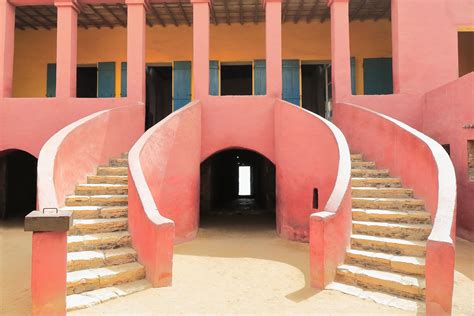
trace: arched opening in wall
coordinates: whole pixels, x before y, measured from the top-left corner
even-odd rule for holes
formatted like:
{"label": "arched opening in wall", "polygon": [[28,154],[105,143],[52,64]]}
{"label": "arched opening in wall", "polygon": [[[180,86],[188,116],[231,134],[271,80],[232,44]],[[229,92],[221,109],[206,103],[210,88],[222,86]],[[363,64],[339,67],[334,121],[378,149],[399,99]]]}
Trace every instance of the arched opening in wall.
{"label": "arched opening in wall", "polygon": [[458,56],[459,78],[469,73],[474,71],[474,32],[458,32]]}
{"label": "arched opening in wall", "polygon": [[201,163],[200,212],[200,227],[217,224],[232,224],[244,221],[249,223],[263,223],[271,227],[275,228],[275,165],[265,157],[253,151],[241,149],[230,149],[216,153]]}
{"label": "arched opening in wall", "polygon": [[350,37],[351,65],[351,83],[353,95],[370,95],[393,94],[392,50],[391,4],[391,0],[368,1],[366,0],[350,0],[349,5]]}
{"label": "arched opening in wall", "polygon": [[51,5],[49,6],[17,6],[15,9],[15,32],[14,55],[13,78],[13,97],[51,97],[55,96],[56,90],[56,63],[57,11],[55,6]]}
{"label": "arched opening in wall", "polygon": [[37,184],[37,159],[28,153],[20,150],[8,150],[0,153],[0,219],[9,219],[22,218],[32,211],[36,209]]}

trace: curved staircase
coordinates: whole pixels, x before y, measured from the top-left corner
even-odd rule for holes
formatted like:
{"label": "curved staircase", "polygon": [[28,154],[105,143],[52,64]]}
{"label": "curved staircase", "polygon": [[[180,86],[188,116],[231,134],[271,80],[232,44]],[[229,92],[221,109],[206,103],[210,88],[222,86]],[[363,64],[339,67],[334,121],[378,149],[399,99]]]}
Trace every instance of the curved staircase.
{"label": "curved staircase", "polygon": [[327,287],[364,298],[371,299],[379,303],[408,310],[414,310],[423,308],[425,293],[425,265],[426,241],[432,229],[430,215],[424,208],[424,201],[413,197],[413,190],[402,187],[401,179],[391,177],[387,169],[377,169],[374,162],[363,161],[361,154],[352,154],[352,231],[350,248],[347,252],[344,264],[339,266],[337,270],[336,281]]}
{"label": "curved staircase", "polygon": [[128,163],[127,154],[119,158],[111,158],[109,166],[98,167],[96,175],[88,176],[86,184],[80,184],[76,186],[75,195],[66,196],[65,207],[61,209],[72,211],[73,215],[73,224],[68,233],[67,244],[67,311],[88,307],[118,297],[126,295],[148,288],[149,284],[145,279],[145,268],[137,262],[137,254],[131,246],[131,236],[127,230],[128,222],[127,216],[128,206]]}

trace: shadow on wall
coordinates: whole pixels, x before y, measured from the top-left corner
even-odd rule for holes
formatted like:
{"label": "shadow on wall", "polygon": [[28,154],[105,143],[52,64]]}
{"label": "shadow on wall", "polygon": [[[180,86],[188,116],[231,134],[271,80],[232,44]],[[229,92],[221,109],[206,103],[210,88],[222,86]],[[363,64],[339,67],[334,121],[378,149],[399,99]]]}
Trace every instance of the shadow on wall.
{"label": "shadow on wall", "polygon": [[36,185],[37,181],[37,159],[28,153],[20,150],[7,150],[0,153],[0,219],[22,218],[36,208],[36,203],[37,189]]}

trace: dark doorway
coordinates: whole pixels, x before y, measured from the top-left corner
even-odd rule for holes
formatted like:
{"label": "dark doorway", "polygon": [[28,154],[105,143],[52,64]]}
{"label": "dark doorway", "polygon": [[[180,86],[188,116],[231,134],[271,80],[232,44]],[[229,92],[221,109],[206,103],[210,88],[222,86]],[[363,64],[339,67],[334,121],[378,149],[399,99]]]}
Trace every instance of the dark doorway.
{"label": "dark doorway", "polygon": [[201,164],[201,185],[200,204],[201,224],[210,218],[218,216],[252,216],[265,217],[275,221],[275,167],[273,163],[263,156],[255,152],[241,149],[232,149],[217,153],[210,157]]}
{"label": "dark doorway", "polygon": [[98,70],[97,66],[82,66],[77,68],[77,89],[76,93],[78,98],[97,98],[97,76]]}
{"label": "dark doorway", "polygon": [[302,107],[310,111],[323,117],[325,117],[326,113],[327,92],[326,89],[326,65],[322,64],[304,64],[301,66],[302,78]]}
{"label": "dark doorway", "polygon": [[15,150],[0,153],[0,219],[18,218],[22,218],[36,208],[37,158],[23,151]]}
{"label": "dark doorway", "polygon": [[172,82],[172,66],[148,66],[146,73],[146,129],[147,129],[159,122],[172,112],[172,96],[173,98],[172,89],[173,89]]}
{"label": "dark doorway", "polygon": [[221,65],[221,95],[252,95],[252,64],[244,65],[227,65],[223,64],[225,65]]}
{"label": "dark doorway", "polygon": [[458,32],[458,49],[459,77],[463,76],[473,71],[474,71],[474,32]]}

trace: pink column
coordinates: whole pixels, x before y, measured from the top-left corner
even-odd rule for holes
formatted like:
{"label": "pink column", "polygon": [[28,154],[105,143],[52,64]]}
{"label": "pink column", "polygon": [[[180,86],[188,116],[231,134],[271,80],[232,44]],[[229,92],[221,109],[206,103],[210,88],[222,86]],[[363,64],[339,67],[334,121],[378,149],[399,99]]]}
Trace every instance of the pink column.
{"label": "pink column", "polygon": [[266,89],[267,96],[278,98],[282,99],[282,46],[281,23],[281,0],[266,0],[264,3],[265,8],[266,32]]}
{"label": "pink column", "polygon": [[47,316],[62,315],[66,315],[66,293],[67,253],[67,231],[59,232],[33,232],[32,237],[32,267],[31,284],[32,306],[32,315],[36,316],[43,315]]}
{"label": "pink column", "polygon": [[13,65],[14,57],[14,43],[15,21],[15,7],[6,1],[1,1],[0,6],[0,52],[4,52],[0,56],[0,98],[11,97],[12,95]]}
{"label": "pink column", "polygon": [[330,6],[331,14],[331,50],[333,93],[333,101],[334,103],[343,101],[343,99],[351,95],[350,55],[349,19],[349,0],[328,0],[328,6]]}
{"label": "pink column", "polygon": [[80,10],[76,1],[72,0],[56,0],[55,5],[57,8],[57,54],[56,58],[57,62],[56,69],[56,97],[76,97],[76,83],[77,61],[77,17]]}
{"label": "pink column", "polygon": [[148,0],[126,0],[128,12],[127,19],[127,97],[131,100],[144,103],[146,98],[146,65],[145,60],[146,38],[146,13],[149,7]]}
{"label": "pink column", "polygon": [[201,99],[209,95],[209,36],[209,0],[191,0],[193,7],[193,75],[194,99]]}

